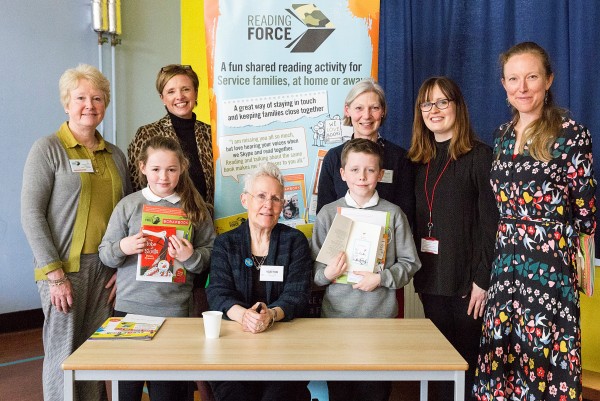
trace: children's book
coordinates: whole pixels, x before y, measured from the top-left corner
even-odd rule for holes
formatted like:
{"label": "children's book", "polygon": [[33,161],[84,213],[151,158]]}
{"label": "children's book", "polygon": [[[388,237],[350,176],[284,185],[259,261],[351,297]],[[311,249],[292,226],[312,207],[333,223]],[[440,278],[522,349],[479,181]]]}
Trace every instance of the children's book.
{"label": "children's book", "polygon": [[94,340],[133,339],[142,340],[149,340],[153,338],[164,322],[166,318],[131,314],[128,314],[124,317],[113,317],[109,318],[95,331],[89,339]]}
{"label": "children's book", "polygon": [[378,249],[376,270],[382,271],[384,269],[386,257],[387,245],[392,239],[390,228],[390,212],[365,209],[361,209],[346,207],[338,207],[338,213],[350,218],[354,221],[375,224],[382,226],[384,230]]}
{"label": "children's book", "polygon": [[180,238],[185,238],[191,241],[192,233],[192,224],[181,208],[144,205],[142,212],[142,231],[146,240],[146,245],[143,251],[139,255],[136,276],[136,280],[142,281],[165,282],[186,283],[186,271],[182,264],[170,256],[168,252],[169,238],[174,235]]}
{"label": "children's book", "polygon": [[334,219],[316,260],[323,263],[327,264],[342,251],[346,252],[348,268],[347,273],[337,278],[335,283],[354,283],[359,282],[362,277],[353,273],[357,271],[365,271],[374,272],[377,266],[378,250],[382,241],[385,228],[380,225],[355,220],[342,214],[338,213]]}
{"label": "children's book", "polygon": [[[174,259],[168,252],[169,237],[177,234],[175,228],[166,226],[156,226],[142,225],[142,232],[146,240],[146,244],[143,250],[139,255],[138,260],[138,280],[149,281],[165,281],[170,282],[174,281]],[[155,277],[158,280],[150,280]]]}

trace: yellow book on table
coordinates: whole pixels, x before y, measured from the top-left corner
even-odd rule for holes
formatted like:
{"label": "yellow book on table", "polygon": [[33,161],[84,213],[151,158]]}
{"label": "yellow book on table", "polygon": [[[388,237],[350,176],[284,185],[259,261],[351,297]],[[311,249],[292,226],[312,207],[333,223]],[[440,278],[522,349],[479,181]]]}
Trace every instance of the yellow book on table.
{"label": "yellow book on table", "polygon": [[126,339],[149,340],[153,338],[164,322],[166,318],[131,314],[128,314],[124,317],[113,317],[109,318],[94,332],[90,338],[92,340],[105,340]]}

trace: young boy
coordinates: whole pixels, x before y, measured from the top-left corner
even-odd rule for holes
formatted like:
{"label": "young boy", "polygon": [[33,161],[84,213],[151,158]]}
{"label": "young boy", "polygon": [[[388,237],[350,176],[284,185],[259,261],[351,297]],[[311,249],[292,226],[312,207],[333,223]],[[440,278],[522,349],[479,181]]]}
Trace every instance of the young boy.
{"label": "young boy", "polygon": [[[348,191],[345,197],[324,206],[319,212],[314,226],[311,247],[313,260],[315,260],[322,246],[339,207],[347,207],[390,212],[390,226],[384,269],[380,272],[353,272],[363,277],[357,284],[341,284],[334,281],[347,270],[347,256],[343,251],[327,265],[319,262],[314,263],[314,282],[320,286],[326,286],[321,312],[321,317],[340,318],[395,318],[398,313],[396,290],[406,285],[421,266],[410,228],[406,216],[398,206],[380,198],[376,190],[377,182],[381,180],[384,174],[382,149],[378,143],[366,139],[358,138],[346,142],[341,155],[341,176],[348,186]],[[362,387],[359,382],[342,382],[338,389],[336,383],[328,382],[330,400],[343,399],[347,400],[356,399],[385,399],[389,392],[389,383],[365,382]],[[338,394],[341,390],[346,394]]]}
{"label": "young boy", "polygon": [[322,306],[321,317],[384,318],[396,317],[398,312],[395,290],[406,285],[421,266],[410,228],[405,215],[399,207],[379,197],[376,190],[377,183],[383,177],[382,162],[382,151],[380,145],[372,141],[364,139],[352,139],[345,144],[341,157],[341,177],[347,184],[349,189],[345,197],[324,206],[317,216],[312,238],[312,254],[314,260],[319,252],[339,207],[348,207],[390,212],[390,236],[388,240],[384,270],[380,272],[354,272],[362,277],[361,281],[355,284],[336,284],[335,280],[347,270],[346,255],[342,252],[328,265],[318,262],[314,264],[315,276],[314,280],[317,285],[327,286]]}

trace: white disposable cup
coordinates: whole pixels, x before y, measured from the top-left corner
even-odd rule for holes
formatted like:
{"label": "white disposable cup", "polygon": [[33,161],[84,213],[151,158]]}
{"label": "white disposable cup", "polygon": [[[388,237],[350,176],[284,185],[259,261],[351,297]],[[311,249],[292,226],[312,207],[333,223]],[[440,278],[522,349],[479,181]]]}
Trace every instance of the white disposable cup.
{"label": "white disposable cup", "polygon": [[220,330],[223,312],[219,311],[206,311],[202,313],[204,324],[205,338],[219,338],[220,334]]}

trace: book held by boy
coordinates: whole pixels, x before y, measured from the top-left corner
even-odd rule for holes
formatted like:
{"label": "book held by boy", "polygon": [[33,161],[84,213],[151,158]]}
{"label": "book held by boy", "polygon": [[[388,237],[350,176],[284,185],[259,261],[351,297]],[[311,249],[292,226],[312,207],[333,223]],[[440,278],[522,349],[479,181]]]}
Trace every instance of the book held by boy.
{"label": "book held by boy", "polygon": [[89,339],[94,340],[135,339],[140,340],[149,340],[153,338],[165,321],[165,317],[157,317],[131,314],[128,314],[124,317],[113,317],[109,318],[95,331]]}
{"label": "book held by boy", "polygon": [[138,257],[138,263],[136,275],[136,280],[142,281],[165,282],[186,283],[186,272],[182,264],[170,256],[168,252],[169,238],[174,235],[181,238],[191,239],[192,231],[192,224],[181,208],[148,205],[144,205],[142,212],[142,231],[146,240],[146,245]]}
{"label": "book held by boy", "polygon": [[392,235],[389,227],[390,221],[390,213],[388,212],[368,209],[360,209],[349,207],[338,207],[338,213],[350,218],[354,221],[379,225],[383,227],[384,231],[377,252],[377,265],[376,270],[383,270],[385,264],[387,245],[391,240]]}
{"label": "book held by boy", "polygon": [[[360,271],[373,272],[380,269],[386,256],[381,251],[382,246],[385,242],[385,225],[369,223],[369,219],[378,223],[387,221],[383,215],[376,215],[380,219],[373,219],[371,215],[358,217],[363,212],[373,212],[358,209],[342,210],[347,208],[340,208],[334,219],[316,260],[322,263],[327,264],[342,251],[346,252],[348,266],[347,273],[337,278],[335,283],[358,283],[362,277],[353,272]],[[351,214],[350,218],[346,213]],[[385,214],[385,212],[377,212]]]}

